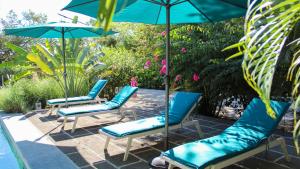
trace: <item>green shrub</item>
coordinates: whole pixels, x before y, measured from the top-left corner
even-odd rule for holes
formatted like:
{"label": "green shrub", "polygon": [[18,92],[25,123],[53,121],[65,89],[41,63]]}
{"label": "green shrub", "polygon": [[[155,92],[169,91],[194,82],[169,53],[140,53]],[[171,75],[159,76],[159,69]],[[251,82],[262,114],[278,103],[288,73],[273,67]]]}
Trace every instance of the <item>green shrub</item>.
{"label": "green shrub", "polygon": [[35,103],[39,101],[42,103],[42,107],[46,107],[46,101],[49,99],[61,97],[63,96],[63,92],[61,88],[55,80],[49,79],[37,80],[25,79],[21,79],[15,83],[11,86],[6,87],[0,90],[0,109],[4,111],[9,113],[12,112],[20,112],[24,113],[35,108]]}

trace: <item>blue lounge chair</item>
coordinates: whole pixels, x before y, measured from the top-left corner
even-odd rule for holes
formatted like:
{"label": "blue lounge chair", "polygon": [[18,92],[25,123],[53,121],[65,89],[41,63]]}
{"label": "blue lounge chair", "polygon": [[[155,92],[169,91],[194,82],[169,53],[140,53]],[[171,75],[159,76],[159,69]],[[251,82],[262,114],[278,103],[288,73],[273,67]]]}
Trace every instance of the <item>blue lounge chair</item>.
{"label": "blue lounge chair", "polygon": [[[110,139],[119,139],[128,138],[127,147],[124,156],[123,160],[125,161],[127,160],[132,141],[133,138],[145,136],[162,132],[164,131],[165,122],[164,113],[161,114],[161,115],[149,118],[134,121],[112,125],[100,129],[99,132],[107,136],[105,147],[107,149]],[[194,120],[191,121],[189,118],[190,115],[201,99],[201,93],[181,92],[177,92],[173,98],[170,102],[169,123],[170,129],[176,129],[181,127],[184,125],[190,125],[194,124],[196,128],[199,133],[200,137],[202,137],[202,132],[199,125],[198,121]]]}
{"label": "blue lounge chair", "polygon": [[[107,83],[107,80],[98,80],[96,84],[94,86],[90,91],[87,96],[71,97],[67,99],[68,101],[68,105],[82,104],[95,103],[99,103],[103,101],[106,101],[106,99],[100,99],[98,95],[100,93]],[[65,105],[65,98],[59,98],[57,99],[52,99],[47,101],[47,104],[50,106],[49,115],[51,115],[53,111],[54,113],[55,108],[58,107],[57,110],[58,110],[63,106]]]}
{"label": "blue lounge chair", "polygon": [[275,101],[271,101],[271,105],[277,116],[277,119],[272,119],[267,115],[264,103],[259,98],[254,98],[245,110],[241,118],[228,128],[224,130],[221,134],[212,137],[189,143],[179,146],[162,153],[163,157],[169,164],[169,169],[176,167],[187,169],[193,168],[202,169],[216,169],[225,167],[264,151],[268,148],[271,148],[280,145],[288,161],[289,159],[284,139],[283,138],[279,138],[271,140],[271,135],[278,125],[278,124],[289,107],[289,103]]}
{"label": "blue lounge chair", "polygon": [[[75,117],[75,120],[73,124],[72,131],[73,133],[75,130],[75,128],[79,117],[97,115],[97,114],[110,113],[115,112],[122,113],[121,110],[122,107],[138,89],[137,87],[126,86],[122,88],[122,89],[113,99],[104,103],[99,104],[87,105],[79,106],[75,106],[67,108],[63,108],[59,110],[58,111],[58,115],[64,117],[63,128],[63,130],[68,117]],[[137,117],[136,116],[135,112],[132,112],[134,117],[135,118]],[[124,114],[121,115],[124,116]]]}

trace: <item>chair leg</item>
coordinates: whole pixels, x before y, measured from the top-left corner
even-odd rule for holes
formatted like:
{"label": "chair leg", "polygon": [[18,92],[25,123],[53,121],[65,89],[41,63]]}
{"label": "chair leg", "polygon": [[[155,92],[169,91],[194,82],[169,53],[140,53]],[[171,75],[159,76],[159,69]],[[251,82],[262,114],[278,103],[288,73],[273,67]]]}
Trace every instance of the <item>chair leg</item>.
{"label": "chair leg", "polygon": [[75,117],[75,118],[71,132],[72,133],[76,132],[75,131],[76,125],[79,117]]}
{"label": "chair leg", "polygon": [[67,121],[67,117],[65,115],[62,126],[63,131],[65,129],[65,125]]}
{"label": "chair leg", "polygon": [[173,164],[169,164],[168,169],[173,169],[175,166]]}
{"label": "chair leg", "polygon": [[110,141],[110,137],[107,136],[104,149],[107,149]]}
{"label": "chair leg", "polygon": [[193,122],[198,133],[200,138],[204,138],[204,133],[203,133],[198,121],[196,120]]}
{"label": "chair leg", "polygon": [[135,121],[136,119],[137,121],[137,116],[135,111],[132,111],[132,113]]}
{"label": "chair leg", "polygon": [[132,143],[132,139],[130,136],[128,139],[126,150],[124,156],[123,161],[127,161],[127,160],[129,153],[130,148]]}
{"label": "chair leg", "polygon": [[48,116],[51,116],[53,111],[54,111],[55,106],[53,105],[51,105],[50,108]]}
{"label": "chair leg", "polygon": [[278,140],[280,144],[281,149],[284,154],[286,161],[290,162],[291,160],[291,159],[288,153],[286,145],[284,138],[280,137],[282,138],[278,138]]}

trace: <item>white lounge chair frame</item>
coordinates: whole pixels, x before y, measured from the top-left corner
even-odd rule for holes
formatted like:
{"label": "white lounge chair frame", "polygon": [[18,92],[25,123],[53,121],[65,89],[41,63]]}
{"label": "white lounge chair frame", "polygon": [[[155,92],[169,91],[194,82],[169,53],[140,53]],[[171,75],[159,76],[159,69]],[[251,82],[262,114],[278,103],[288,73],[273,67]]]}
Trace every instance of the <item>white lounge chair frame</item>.
{"label": "white lounge chair frame", "polygon": [[[86,113],[71,115],[68,116],[59,114],[58,115],[64,118],[62,126],[63,131],[65,128],[65,124],[67,123],[67,119],[70,117],[75,117],[75,120],[74,120],[72,128],[71,133],[74,133],[76,128],[76,125],[78,121],[78,118],[81,117],[91,116],[100,114],[111,113],[116,113],[121,114],[121,118],[125,117],[125,115],[124,111],[122,111],[123,106],[127,103],[124,103],[123,105],[118,108],[110,110],[99,111],[97,112]],[[137,118],[136,114],[133,110],[132,112],[133,116],[136,121]]]}
{"label": "white lounge chair frame", "polygon": [[[105,132],[101,131],[99,131],[99,133],[107,136],[104,149],[107,150],[110,140],[110,139],[117,140],[128,138],[127,145],[123,159],[123,161],[126,161],[128,158],[130,147],[131,149],[132,140],[135,138],[141,137],[153,134],[162,133],[164,132],[165,128],[163,127],[161,128],[152,130],[145,132],[129,135],[122,137],[116,137]],[[172,130],[176,129],[181,128],[184,126],[187,126],[194,125],[201,139],[204,136],[200,126],[198,120],[192,120],[190,119],[190,115],[194,110],[200,101],[202,97],[201,95],[198,100],[192,107],[186,115],[182,121],[182,122],[176,125],[169,126],[169,129]]]}
{"label": "white lounge chair frame", "polygon": [[[105,98],[101,98],[97,95],[98,96],[94,99],[82,101],[68,102],[68,105],[73,105],[88,104],[92,104],[105,102],[108,100]],[[52,115],[53,111],[56,115],[58,111],[58,110],[64,106],[65,106],[65,102],[60,102],[62,103],[52,104],[50,105],[48,104],[50,107],[49,111],[48,109],[49,116]],[[98,93],[99,94],[101,91]]]}
{"label": "white lounge chair frame", "polygon": [[[272,140],[269,138],[267,142],[268,143],[263,143],[259,146],[255,148],[243,153],[228,159],[222,161],[215,164],[210,165],[205,168],[206,169],[220,169],[231,165],[248,158],[265,151],[269,149],[280,145],[281,149],[284,154],[286,160],[289,161],[291,160],[287,150],[285,141],[283,137],[280,137]],[[173,160],[165,156],[162,157],[169,163],[168,169],[173,169],[174,167],[178,167],[182,169],[194,169],[190,167]]]}

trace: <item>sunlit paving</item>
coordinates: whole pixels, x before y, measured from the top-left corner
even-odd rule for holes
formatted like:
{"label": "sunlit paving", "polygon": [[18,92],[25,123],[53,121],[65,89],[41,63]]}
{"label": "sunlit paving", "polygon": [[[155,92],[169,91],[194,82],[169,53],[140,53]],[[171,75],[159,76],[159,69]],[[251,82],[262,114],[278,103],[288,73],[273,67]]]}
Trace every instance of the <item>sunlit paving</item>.
{"label": "sunlit paving", "polygon": [[0,169],[222,169],[298,169],[300,165],[300,124],[299,115],[300,109],[299,24],[300,2],[296,0],[167,0],[56,0],[49,1],[29,0],[25,1],[15,0],[0,0]]}

